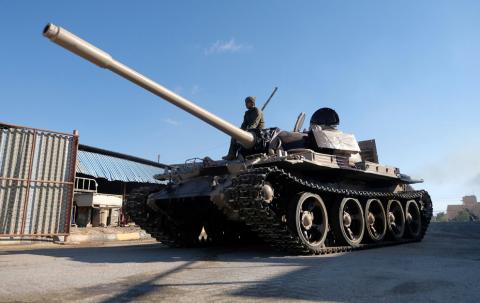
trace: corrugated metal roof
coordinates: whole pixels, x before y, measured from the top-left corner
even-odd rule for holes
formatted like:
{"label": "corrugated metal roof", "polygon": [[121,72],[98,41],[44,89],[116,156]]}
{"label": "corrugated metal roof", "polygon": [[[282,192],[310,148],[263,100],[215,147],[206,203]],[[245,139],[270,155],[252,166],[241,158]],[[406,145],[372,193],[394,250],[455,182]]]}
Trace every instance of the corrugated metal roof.
{"label": "corrugated metal roof", "polygon": [[79,173],[92,176],[96,178],[104,178],[110,181],[137,182],[146,183],[159,183],[159,181],[153,178],[154,175],[162,173],[165,171],[161,168],[129,160],[108,155],[101,154],[82,150],[78,150],[77,169],[77,173]]}

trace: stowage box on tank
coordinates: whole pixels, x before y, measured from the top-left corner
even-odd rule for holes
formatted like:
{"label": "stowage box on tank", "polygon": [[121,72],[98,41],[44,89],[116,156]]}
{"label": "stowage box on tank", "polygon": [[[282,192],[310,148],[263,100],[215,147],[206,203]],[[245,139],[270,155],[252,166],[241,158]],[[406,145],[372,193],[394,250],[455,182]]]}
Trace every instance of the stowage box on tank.
{"label": "stowage box on tank", "polygon": [[294,254],[310,254],[329,253],[381,245],[419,241],[423,238],[432,216],[432,203],[426,191],[413,189],[411,184],[420,182],[400,173],[398,168],[378,164],[374,141],[357,142],[356,137],[338,130],[340,119],[333,109],[321,108],[312,115],[308,130],[301,132],[302,114],[293,131],[270,128],[259,130],[242,130],[117,61],[108,54],[60,27],[48,23],[42,33],[52,41],[99,66],[110,70],[181,108],[233,138],[241,145],[234,161],[214,161],[207,157],[200,161],[171,166],[164,174],[155,176],[157,180],[165,181],[163,185],[140,188],[130,193],[126,206],[127,211],[134,221],[162,243],[171,246],[193,246],[205,244],[260,240],[273,247]]}

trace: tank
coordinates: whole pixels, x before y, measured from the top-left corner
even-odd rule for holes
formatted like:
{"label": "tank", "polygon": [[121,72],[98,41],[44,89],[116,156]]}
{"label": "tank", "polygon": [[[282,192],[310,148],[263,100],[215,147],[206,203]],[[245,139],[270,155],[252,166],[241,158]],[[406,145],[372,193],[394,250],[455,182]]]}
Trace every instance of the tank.
{"label": "tank", "polygon": [[60,27],[48,23],[43,32],[50,40],[99,66],[110,70],[209,124],[237,141],[239,145],[236,159],[231,161],[206,158],[189,160],[182,164],[171,165],[164,173],[154,177],[162,184],[139,188],[129,193],[125,208],[135,222],[163,244],[174,247],[187,247],[216,244],[227,245],[258,241],[290,254],[323,254],[418,241],[424,237],[432,216],[432,203],[427,191],[413,189],[412,184],[424,182],[401,173],[398,168],[379,164],[374,140],[358,142],[354,135],[342,132],[339,128],[340,120],[334,109],[321,108],[312,115],[307,129],[301,130],[305,116],[302,112],[296,120],[292,131],[275,128],[243,130],[202,108],[114,59],[108,54]]}

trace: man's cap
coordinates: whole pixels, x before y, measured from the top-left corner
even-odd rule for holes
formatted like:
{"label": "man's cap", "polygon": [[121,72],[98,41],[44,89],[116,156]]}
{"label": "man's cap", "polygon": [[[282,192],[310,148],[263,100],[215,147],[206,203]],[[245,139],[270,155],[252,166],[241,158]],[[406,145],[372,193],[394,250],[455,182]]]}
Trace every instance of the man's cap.
{"label": "man's cap", "polygon": [[246,96],[245,103],[246,103],[250,101],[254,104],[255,104],[256,97],[254,96],[248,96],[247,98]]}

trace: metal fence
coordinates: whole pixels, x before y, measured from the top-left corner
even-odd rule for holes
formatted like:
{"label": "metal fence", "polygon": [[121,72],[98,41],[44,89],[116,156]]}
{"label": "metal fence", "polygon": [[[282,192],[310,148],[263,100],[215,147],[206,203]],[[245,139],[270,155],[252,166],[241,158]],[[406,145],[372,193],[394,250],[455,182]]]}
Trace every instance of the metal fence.
{"label": "metal fence", "polygon": [[40,236],[67,235],[69,231],[75,172],[78,143],[78,136],[76,132],[69,134],[4,124],[0,123],[0,236]]}

